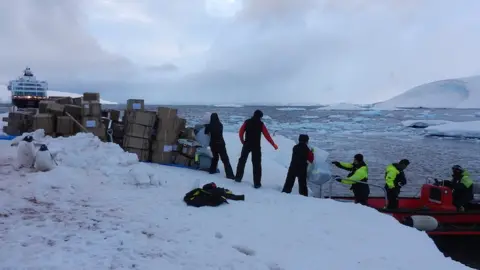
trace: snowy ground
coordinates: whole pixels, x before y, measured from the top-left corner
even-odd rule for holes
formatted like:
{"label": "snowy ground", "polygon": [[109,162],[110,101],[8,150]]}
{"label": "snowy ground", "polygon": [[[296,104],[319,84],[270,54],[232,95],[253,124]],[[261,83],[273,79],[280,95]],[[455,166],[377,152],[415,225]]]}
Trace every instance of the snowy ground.
{"label": "snowy ground", "polygon": [[[286,172],[286,167],[293,142],[281,136],[274,137],[280,149],[275,152],[265,141],[263,152],[264,177],[262,190],[252,189],[251,165],[247,166],[244,182],[239,184],[225,179],[220,175],[211,176],[202,172],[138,162],[133,154],[124,153],[117,145],[102,143],[90,135],[82,134],[70,138],[44,139],[60,165],[51,172],[42,173],[14,170],[15,148],[10,147],[8,141],[0,141],[1,154],[0,161],[0,264],[2,269],[132,269],[200,269],[291,270],[323,269],[334,270],[357,269],[420,269],[470,269],[445,257],[436,248],[432,240],[424,233],[402,226],[391,217],[362,206],[280,193]],[[194,187],[212,181],[246,197],[246,202],[235,202],[215,208],[199,208],[187,207],[182,200],[184,194]],[[235,167],[240,150],[237,134],[227,133],[226,138],[230,156]]]}

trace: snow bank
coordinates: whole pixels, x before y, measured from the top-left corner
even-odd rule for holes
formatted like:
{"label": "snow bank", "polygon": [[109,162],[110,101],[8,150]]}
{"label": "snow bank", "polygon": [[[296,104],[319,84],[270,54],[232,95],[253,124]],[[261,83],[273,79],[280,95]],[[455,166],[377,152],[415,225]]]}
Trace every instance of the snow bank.
{"label": "snow bank", "polygon": [[386,101],[376,104],[375,107],[389,108],[404,107],[444,108],[480,108],[480,76],[476,76],[472,77],[437,81],[418,86]]}
{"label": "snow bank", "polygon": [[323,107],[317,108],[313,110],[367,110],[367,108],[362,107],[358,105],[345,103],[337,103],[339,104],[334,104]]}
{"label": "snow bank", "polygon": [[[3,85],[0,85],[0,102],[3,103],[7,103],[11,102],[11,95],[10,91],[8,91],[7,87]],[[48,96],[59,96],[70,97],[74,98],[82,96],[82,94],[72,93],[67,92],[55,91],[48,90],[47,92]],[[107,101],[102,99],[99,101],[103,104],[118,104],[117,102]]]}
{"label": "snow bank", "polygon": [[[275,151],[263,140],[263,188],[258,190],[252,188],[251,164],[248,163],[243,183],[236,183],[219,175],[212,175],[202,172],[153,164],[139,163],[134,155],[122,151],[117,144],[103,143],[89,134],[80,134],[67,138],[43,138],[37,131],[36,138],[46,142],[60,165],[53,170],[43,173],[13,170],[12,165],[16,149],[9,146],[10,142],[0,142],[1,153],[0,160],[0,217],[2,224],[0,259],[3,268],[114,269],[271,269],[315,269],[322,265],[329,269],[439,269],[452,270],[468,268],[443,256],[426,234],[401,225],[391,217],[364,206],[280,193],[294,142],[280,136],[273,137],[281,149]],[[235,202],[215,208],[199,208],[187,207],[182,200],[184,194],[194,187],[212,181],[247,197],[245,202]],[[240,153],[241,147],[236,133],[225,133],[228,151],[234,167]],[[396,238],[392,246],[392,236]]]}
{"label": "snow bank", "polygon": [[464,122],[454,122],[441,125],[433,126],[426,128],[427,135],[430,136],[451,137],[462,138],[475,138],[480,139],[480,121],[468,121]]}
{"label": "snow bank", "polygon": [[452,121],[442,120],[406,120],[401,122],[403,126],[407,127],[418,128],[426,128],[430,126],[442,125],[447,124],[453,123]]}

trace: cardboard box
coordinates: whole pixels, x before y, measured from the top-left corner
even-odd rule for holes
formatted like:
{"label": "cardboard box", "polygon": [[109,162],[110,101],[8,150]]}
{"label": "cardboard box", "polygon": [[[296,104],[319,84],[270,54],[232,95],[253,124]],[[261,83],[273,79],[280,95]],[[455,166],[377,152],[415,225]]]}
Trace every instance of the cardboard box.
{"label": "cardboard box", "polygon": [[113,121],[118,122],[120,120],[121,112],[120,110],[113,110],[113,109],[109,111],[109,118]]}
{"label": "cardboard box", "polygon": [[53,103],[55,102],[51,100],[43,100],[39,102],[39,113],[43,114],[47,113],[47,110],[48,104]]}
{"label": "cardboard box", "polygon": [[56,126],[56,133],[59,134],[66,136],[73,135],[75,134],[74,123],[72,119],[68,116],[59,116],[57,117]]}
{"label": "cardboard box", "polygon": [[124,125],[120,123],[116,122],[113,122],[112,125],[113,134],[111,135],[115,138],[120,138],[123,142],[124,132]]}
{"label": "cardboard box", "polygon": [[194,160],[191,158],[181,155],[177,155],[179,154],[175,155],[174,154],[173,162],[174,164],[181,165],[189,167],[194,163]]}
{"label": "cardboard box", "polygon": [[172,164],[173,162],[173,152],[152,152],[152,155],[151,160],[153,163],[164,164]]}
{"label": "cardboard box", "polygon": [[100,102],[100,95],[99,93],[85,92],[83,95],[83,102],[91,101],[95,101]]}
{"label": "cardboard box", "polygon": [[195,135],[194,128],[186,128],[180,131],[180,133],[179,138],[191,140],[193,140],[195,139]]}
{"label": "cardboard box", "polygon": [[129,124],[134,124],[152,127],[154,126],[157,119],[156,114],[155,112],[147,111],[129,111],[127,112],[126,113],[127,117],[127,121],[125,121]]}
{"label": "cardboard box", "polygon": [[158,107],[157,110],[157,115],[159,119],[172,119],[177,117],[177,109],[170,108],[166,107]]}
{"label": "cardboard box", "polygon": [[53,102],[52,102],[47,105],[47,112],[54,115],[59,116],[63,116],[64,114],[65,105],[60,104]]}
{"label": "cardboard box", "polygon": [[101,125],[101,119],[98,117],[83,117],[82,120],[82,125],[86,128],[88,129],[97,128]]}
{"label": "cardboard box", "polygon": [[38,114],[34,116],[33,117],[33,130],[44,129],[46,135],[51,135],[54,133],[56,129],[56,125],[55,121],[56,119],[54,115],[50,114]]}
{"label": "cardboard box", "polygon": [[128,99],[127,102],[127,111],[144,110],[144,100],[142,99]]}
{"label": "cardboard box", "polygon": [[60,98],[55,100],[56,103],[64,105],[71,104],[73,104],[73,98],[71,97],[62,97]]}
{"label": "cardboard box", "polygon": [[101,105],[99,102],[95,101],[84,101],[82,104],[82,116],[86,116],[101,117],[102,115]]}
{"label": "cardboard box", "polygon": [[105,125],[101,122],[101,118],[97,117],[83,117],[82,120],[81,124],[90,132],[101,139],[101,140],[105,140],[106,138],[106,129]]}
{"label": "cardboard box", "polygon": [[196,153],[196,147],[192,145],[183,144],[179,144],[178,147],[178,152],[182,155],[190,158],[194,158]]}
{"label": "cardboard box", "polygon": [[176,142],[178,138],[178,133],[173,130],[157,130],[156,137],[155,135],[156,141],[164,142],[167,143],[172,144],[176,143]]}
{"label": "cardboard box", "polygon": [[67,113],[68,113],[73,117],[78,120],[80,120],[82,116],[82,108],[81,106],[73,105],[65,105],[64,111]]}
{"label": "cardboard box", "polygon": [[92,133],[96,136],[99,137],[100,140],[105,141],[106,139],[106,129],[105,124],[104,126],[102,122],[97,128],[88,128],[87,130]]}
{"label": "cardboard box", "polygon": [[129,148],[125,148],[125,151],[136,154],[140,162],[141,161],[149,161],[150,159],[150,152],[147,150],[141,149]]}
{"label": "cardboard box", "polygon": [[126,148],[143,149],[149,150],[150,148],[150,139],[140,138],[128,136],[124,136],[123,142],[123,146]]}
{"label": "cardboard box", "polygon": [[181,132],[181,130],[185,130],[186,120],[181,118],[175,117],[176,118],[169,119],[163,118],[165,119],[158,119],[158,128],[156,132],[156,140],[158,141],[162,141],[170,143],[175,143],[177,139],[178,139]]}
{"label": "cardboard box", "polygon": [[81,106],[83,101],[83,97],[79,97],[77,98],[73,98],[73,100],[72,104],[74,105]]}
{"label": "cardboard box", "polygon": [[124,129],[124,132],[125,136],[129,136],[141,138],[150,138],[152,135],[152,127],[144,126],[136,124],[127,124]]}

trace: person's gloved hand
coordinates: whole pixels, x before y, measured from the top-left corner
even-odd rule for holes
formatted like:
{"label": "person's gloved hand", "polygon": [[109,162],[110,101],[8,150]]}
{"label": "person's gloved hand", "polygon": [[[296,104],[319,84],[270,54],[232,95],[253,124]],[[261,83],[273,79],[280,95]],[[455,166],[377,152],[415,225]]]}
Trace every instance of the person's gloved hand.
{"label": "person's gloved hand", "polygon": [[333,165],[340,166],[340,162],[336,161],[334,161],[331,162]]}
{"label": "person's gloved hand", "polygon": [[275,143],[273,146],[275,150],[278,150],[278,147]]}

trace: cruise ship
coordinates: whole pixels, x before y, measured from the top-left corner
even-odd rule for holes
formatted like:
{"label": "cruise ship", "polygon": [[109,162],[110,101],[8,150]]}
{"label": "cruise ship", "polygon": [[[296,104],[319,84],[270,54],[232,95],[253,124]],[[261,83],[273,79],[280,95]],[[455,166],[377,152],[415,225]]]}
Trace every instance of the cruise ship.
{"label": "cruise ship", "polygon": [[40,101],[48,98],[47,93],[48,87],[48,83],[45,81],[40,81],[36,79],[31,70],[27,67],[24,71],[22,76],[15,80],[10,81],[8,85],[8,90],[11,91],[12,105],[18,108],[38,108]]}

